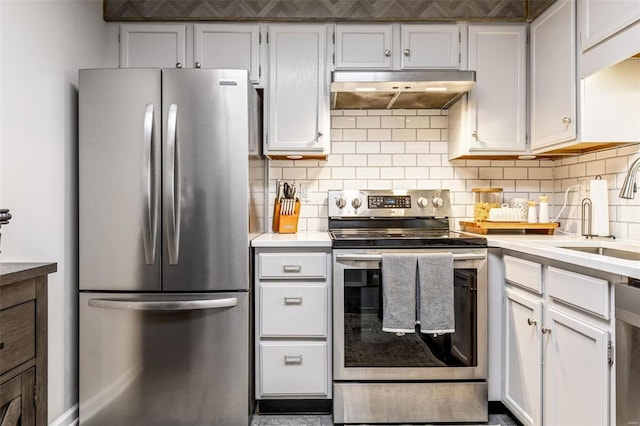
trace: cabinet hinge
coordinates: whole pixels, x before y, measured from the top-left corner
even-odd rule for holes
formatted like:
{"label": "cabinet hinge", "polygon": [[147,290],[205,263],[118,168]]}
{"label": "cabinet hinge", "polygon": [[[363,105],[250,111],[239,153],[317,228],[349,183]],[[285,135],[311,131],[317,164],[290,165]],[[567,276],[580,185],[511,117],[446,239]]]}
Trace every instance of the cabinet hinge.
{"label": "cabinet hinge", "polygon": [[265,136],[266,142],[267,147],[269,144],[269,133],[267,132]]}
{"label": "cabinet hinge", "polygon": [[258,76],[260,79],[261,75],[261,65],[259,65],[259,71]]}
{"label": "cabinet hinge", "polygon": [[267,31],[266,36],[266,42],[268,45],[269,41],[269,34]]}
{"label": "cabinet hinge", "polygon": [[459,51],[459,61],[458,61],[460,65],[461,63],[461,54]]}
{"label": "cabinet hinge", "polygon": [[461,32],[458,33],[459,37],[459,40],[458,40],[460,44],[462,40],[461,39]]}
{"label": "cabinet hinge", "polygon": [[335,34],[335,31],[332,35],[332,41],[335,46],[336,39]]}
{"label": "cabinet hinge", "polygon": [[336,53],[332,54],[332,61],[335,66],[336,63],[335,58],[335,54]]}
{"label": "cabinet hinge", "polygon": [[38,405],[37,396],[37,386],[33,386],[33,396],[34,406],[36,406]]}
{"label": "cabinet hinge", "polygon": [[614,347],[612,341],[609,341],[608,344],[607,349],[608,359],[608,363],[610,367],[613,366],[614,362],[613,355],[614,357]]}

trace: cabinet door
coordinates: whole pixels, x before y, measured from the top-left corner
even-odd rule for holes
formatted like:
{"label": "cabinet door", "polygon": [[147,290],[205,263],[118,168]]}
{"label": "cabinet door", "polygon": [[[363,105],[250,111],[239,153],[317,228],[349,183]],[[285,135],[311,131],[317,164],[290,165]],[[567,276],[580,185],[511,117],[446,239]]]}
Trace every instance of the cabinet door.
{"label": "cabinet door", "polygon": [[545,342],[544,407],[544,425],[609,425],[609,398],[610,368],[608,362],[608,352],[609,332],[597,326],[588,323],[551,307],[547,307],[545,325],[550,329]]}
{"label": "cabinet door", "polygon": [[267,150],[268,154],[285,155],[294,154],[311,155],[328,154],[329,93],[326,68],[326,29],[324,25],[291,24],[289,25],[271,25],[269,31],[269,60],[270,68],[268,82],[268,121]]}
{"label": "cabinet door", "polygon": [[240,69],[245,69],[249,71],[251,81],[255,84],[260,83],[261,71],[259,52],[259,47],[261,40],[258,24],[194,24],[194,67],[199,68]]}
{"label": "cabinet door", "polygon": [[183,67],[186,63],[186,25],[154,24],[121,24],[120,29],[120,68],[166,68]]}
{"label": "cabinet door", "polygon": [[459,52],[459,33],[457,24],[435,24],[431,25],[402,25],[402,69],[408,69],[417,68],[458,69],[460,57]]}
{"label": "cabinet door", "polygon": [[392,68],[392,25],[336,25],[335,40],[335,63],[336,69],[363,68],[388,69]]}
{"label": "cabinet door", "polygon": [[542,394],[542,354],[540,329],[542,322],[542,300],[517,290],[505,288],[505,328],[503,402],[512,411],[524,425],[540,425],[542,410],[541,402]]}
{"label": "cabinet door", "polygon": [[531,121],[532,149],[542,147],[576,138],[576,77],[575,2],[571,0],[559,0],[531,24]]}
{"label": "cabinet door", "polygon": [[472,139],[468,149],[472,152],[489,152],[510,153],[525,152],[526,148],[526,27],[522,25],[471,25],[469,29],[469,70],[476,70],[476,86],[469,92],[469,110]]}
{"label": "cabinet door", "polygon": [[580,23],[581,47],[583,52],[631,24],[640,19],[640,1],[636,0],[582,0],[580,3]]}

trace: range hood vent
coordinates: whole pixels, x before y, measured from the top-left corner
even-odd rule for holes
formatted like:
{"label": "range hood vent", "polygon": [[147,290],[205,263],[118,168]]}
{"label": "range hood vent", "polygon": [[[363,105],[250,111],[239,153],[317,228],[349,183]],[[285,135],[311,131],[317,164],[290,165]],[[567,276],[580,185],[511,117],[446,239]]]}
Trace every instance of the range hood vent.
{"label": "range hood vent", "polygon": [[418,70],[413,71],[336,71],[332,73],[331,94],[331,109],[446,109],[472,88],[475,84],[475,71],[439,70]]}

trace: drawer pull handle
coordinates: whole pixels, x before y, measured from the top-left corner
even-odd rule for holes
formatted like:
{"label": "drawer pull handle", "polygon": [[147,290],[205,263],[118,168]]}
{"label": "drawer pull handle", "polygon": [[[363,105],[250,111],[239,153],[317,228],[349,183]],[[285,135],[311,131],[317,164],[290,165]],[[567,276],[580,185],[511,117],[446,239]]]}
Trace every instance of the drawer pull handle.
{"label": "drawer pull handle", "polygon": [[300,272],[302,268],[300,265],[285,265],[283,266],[284,272]]}
{"label": "drawer pull handle", "polygon": [[0,342],[0,349],[1,351],[4,347],[4,342]]}
{"label": "drawer pull handle", "polygon": [[551,334],[551,329],[548,327],[542,327],[541,330],[542,333],[545,334]]}
{"label": "drawer pull handle", "polygon": [[533,319],[529,318],[527,320],[528,325],[531,326],[535,326],[537,323],[537,321]]}
{"label": "drawer pull handle", "polygon": [[284,300],[285,304],[288,305],[301,305],[302,303],[302,297],[286,297],[285,295]]}
{"label": "drawer pull handle", "polygon": [[301,364],[302,362],[302,354],[294,355],[288,355],[284,354],[284,360],[285,364]]}

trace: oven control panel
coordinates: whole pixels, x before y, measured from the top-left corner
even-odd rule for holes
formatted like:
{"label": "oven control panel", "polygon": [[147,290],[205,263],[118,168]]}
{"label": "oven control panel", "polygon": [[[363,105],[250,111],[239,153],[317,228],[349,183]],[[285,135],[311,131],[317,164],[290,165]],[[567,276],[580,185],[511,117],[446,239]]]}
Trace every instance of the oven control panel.
{"label": "oven control panel", "polygon": [[390,196],[382,195],[367,195],[369,209],[384,208],[411,208],[411,196],[407,195],[402,195],[398,196],[394,195]]}
{"label": "oven control panel", "polygon": [[374,217],[450,217],[451,211],[449,196],[449,190],[378,190],[374,191],[364,190],[329,190],[328,195],[328,212],[330,218],[337,217]]}

